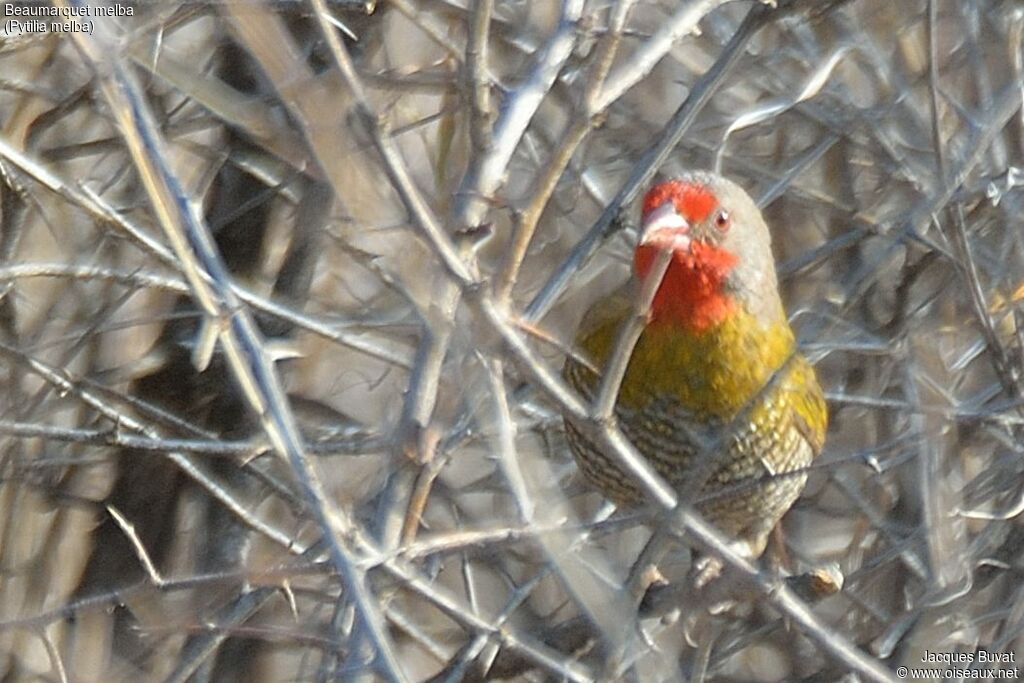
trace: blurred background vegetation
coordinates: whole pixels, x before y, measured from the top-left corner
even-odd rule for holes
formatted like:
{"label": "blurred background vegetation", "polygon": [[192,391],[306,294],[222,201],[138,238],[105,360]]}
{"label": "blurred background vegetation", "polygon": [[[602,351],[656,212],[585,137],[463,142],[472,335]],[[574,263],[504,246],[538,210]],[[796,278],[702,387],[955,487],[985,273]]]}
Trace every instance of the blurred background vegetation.
{"label": "blurred background vegetation", "polygon": [[[0,664],[3,681],[672,680],[791,681],[875,680],[932,652],[1020,654],[1024,607],[1024,477],[1021,307],[1024,260],[1024,5],[1015,0],[780,0],[776,3],[712,0],[340,0],[308,3],[245,1],[122,4],[133,16],[93,17],[94,33],[2,33],[0,39]],[[742,183],[765,209],[792,322],[827,391],[832,419],[827,443],[804,493],[761,560],[762,580],[736,608],[716,618],[713,642],[691,647],[684,619],[641,619],[628,579],[655,522],[657,511],[615,511],[581,480],[564,442],[561,417],[567,403],[551,386],[584,309],[627,277],[638,195],[656,173],[712,167]],[[832,566],[846,577],[841,591],[813,603],[809,622],[771,590],[772,577]]]}

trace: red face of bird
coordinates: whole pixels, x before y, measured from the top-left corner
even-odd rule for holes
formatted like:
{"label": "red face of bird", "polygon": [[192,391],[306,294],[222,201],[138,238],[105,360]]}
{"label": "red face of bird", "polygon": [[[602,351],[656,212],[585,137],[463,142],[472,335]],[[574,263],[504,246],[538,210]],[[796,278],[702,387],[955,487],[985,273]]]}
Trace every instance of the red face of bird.
{"label": "red face of bird", "polygon": [[641,279],[648,274],[658,250],[672,250],[673,257],[652,305],[652,318],[672,321],[700,331],[718,323],[740,304],[764,322],[773,321],[783,314],[778,294],[769,232],[756,205],[740,187],[722,177],[709,173],[694,173],[654,185],[643,199],[641,233],[634,260],[636,272]]}

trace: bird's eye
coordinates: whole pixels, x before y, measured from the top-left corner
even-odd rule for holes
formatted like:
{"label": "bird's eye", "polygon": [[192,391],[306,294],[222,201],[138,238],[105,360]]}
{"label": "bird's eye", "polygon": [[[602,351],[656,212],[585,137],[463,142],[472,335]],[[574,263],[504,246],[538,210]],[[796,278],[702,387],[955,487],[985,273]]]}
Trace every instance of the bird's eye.
{"label": "bird's eye", "polygon": [[728,211],[724,210],[719,210],[715,217],[714,222],[716,228],[722,232],[726,232],[731,225],[731,216]]}

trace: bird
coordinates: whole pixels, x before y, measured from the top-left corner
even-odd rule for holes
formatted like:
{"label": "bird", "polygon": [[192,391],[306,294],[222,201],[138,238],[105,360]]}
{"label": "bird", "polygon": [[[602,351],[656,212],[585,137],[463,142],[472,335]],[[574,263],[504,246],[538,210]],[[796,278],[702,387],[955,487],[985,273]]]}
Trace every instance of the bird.
{"label": "bird", "polygon": [[[807,481],[807,468],[823,448],[828,420],[826,403],[813,366],[799,350],[780,297],[769,229],[755,202],[737,183],[712,172],[695,171],[653,184],[643,198],[639,239],[633,255],[633,278],[613,294],[597,301],[585,314],[562,373],[567,383],[589,401],[593,401],[625,320],[636,315],[640,285],[651,270],[659,250],[671,250],[671,259],[654,296],[642,330],[630,357],[614,407],[615,422],[640,453],[677,492],[690,491],[694,498],[686,501],[733,541],[734,547],[751,559],[762,556],[772,530],[799,496]],[[594,487],[619,506],[636,507],[645,502],[640,486],[572,421],[565,419],[567,440],[580,470]]]}

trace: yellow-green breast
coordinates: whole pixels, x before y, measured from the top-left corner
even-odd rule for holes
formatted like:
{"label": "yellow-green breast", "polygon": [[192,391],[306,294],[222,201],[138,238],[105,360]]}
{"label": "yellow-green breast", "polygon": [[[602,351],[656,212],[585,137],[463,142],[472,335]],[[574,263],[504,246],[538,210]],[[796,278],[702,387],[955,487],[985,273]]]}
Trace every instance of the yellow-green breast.
{"label": "yellow-green breast", "polygon": [[[785,318],[766,326],[739,307],[719,323],[701,331],[668,322],[649,323],[635,347],[617,401],[616,414],[624,433],[672,485],[682,490],[701,444],[715,443],[713,468],[702,490],[702,511],[732,533],[749,536],[753,545],[762,545],[767,533],[798,496],[806,475],[778,476],[807,466],[822,447],[827,423],[826,407],[813,368],[796,350],[793,334]],[[628,297],[608,299],[586,317],[576,346],[596,369],[605,369],[624,318],[630,313]],[[638,503],[640,494],[627,475],[569,424],[569,442],[584,473],[608,496],[621,503]],[[563,372],[569,383],[590,399],[600,378],[584,364],[569,358]]]}

